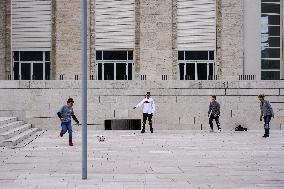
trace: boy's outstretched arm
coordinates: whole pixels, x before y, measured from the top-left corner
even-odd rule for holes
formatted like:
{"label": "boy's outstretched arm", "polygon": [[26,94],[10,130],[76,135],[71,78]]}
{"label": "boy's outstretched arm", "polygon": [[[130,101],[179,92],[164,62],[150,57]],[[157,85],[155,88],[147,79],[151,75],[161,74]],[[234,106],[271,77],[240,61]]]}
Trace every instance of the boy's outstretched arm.
{"label": "boy's outstretched arm", "polygon": [[75,115],[73,115],[75,114],[71,115],[74,121],[78,124],[79,124],[79,122]]}

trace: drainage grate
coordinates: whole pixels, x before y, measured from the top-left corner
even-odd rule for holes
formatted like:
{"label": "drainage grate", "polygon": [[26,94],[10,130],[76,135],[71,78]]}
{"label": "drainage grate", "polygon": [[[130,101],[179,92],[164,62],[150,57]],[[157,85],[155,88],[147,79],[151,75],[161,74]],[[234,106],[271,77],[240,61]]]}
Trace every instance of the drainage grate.
{"label": "drainage grate", "polygon": [[105,130],[141,130],[141,119],[112,119],[110,120],[105,120]]}

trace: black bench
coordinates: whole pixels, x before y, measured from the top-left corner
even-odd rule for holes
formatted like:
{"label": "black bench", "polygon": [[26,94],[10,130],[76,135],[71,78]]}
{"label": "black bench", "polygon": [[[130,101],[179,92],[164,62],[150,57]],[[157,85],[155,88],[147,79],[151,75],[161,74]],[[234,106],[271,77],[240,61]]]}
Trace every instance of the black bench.
{"label": "black bench", "polygon": [[141,130],[141,119],[112,119],[108,120],[105,120],[104,126],[105,124],[105,130]]}

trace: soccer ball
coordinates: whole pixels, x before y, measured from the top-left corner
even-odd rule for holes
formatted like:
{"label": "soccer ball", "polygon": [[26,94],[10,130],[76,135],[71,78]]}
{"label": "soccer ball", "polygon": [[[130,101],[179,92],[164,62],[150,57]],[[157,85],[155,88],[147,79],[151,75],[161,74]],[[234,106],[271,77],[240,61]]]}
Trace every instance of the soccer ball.
{"label": "soccer ball", "polygon": [[98,135],[97,138],[99,142],[104,142],[105,141],[105,137],[102,135]]}

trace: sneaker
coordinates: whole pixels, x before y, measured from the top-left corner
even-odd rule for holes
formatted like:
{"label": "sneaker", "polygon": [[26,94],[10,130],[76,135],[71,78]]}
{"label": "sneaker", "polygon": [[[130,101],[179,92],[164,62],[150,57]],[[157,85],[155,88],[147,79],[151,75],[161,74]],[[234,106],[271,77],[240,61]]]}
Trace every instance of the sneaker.
{"label": "sneaker", "polygon": [[221,128],[219,126],[218,131],[221,132]]}
{"label": "sneaker", "polygon": [[153,133],[153,129],[150,129],[150,132]]}
{"label": "sneaker", "polygon": [[63,133],[61,131],[60,133],[60,137],[63,137]]}
{"label": "sneaker", "polygon": [[73,146],[74,145],[71,138],[70,140],[69,138],[69,146]]}
{"label": "sneaker", "polygon": [[145,129],[143,129],[142,128],[141,133],[145,133]]}

